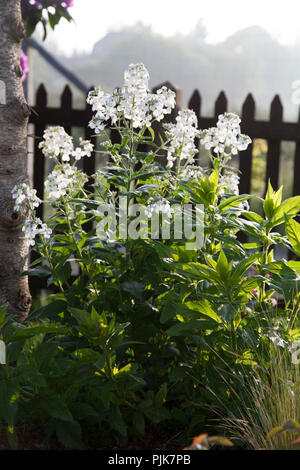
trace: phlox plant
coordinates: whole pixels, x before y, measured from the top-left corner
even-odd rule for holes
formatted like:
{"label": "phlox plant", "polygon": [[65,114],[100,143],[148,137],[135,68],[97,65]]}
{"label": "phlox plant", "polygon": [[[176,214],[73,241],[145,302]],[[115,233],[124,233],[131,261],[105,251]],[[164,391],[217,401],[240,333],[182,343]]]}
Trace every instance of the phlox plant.
{"label": "phlox plant", "polygon": [[[133,64],[125,71],[123,87],[109,94],[97,88],[89,93],[88,101],[95,113],[90,125],[96,135],[104,136],[105,155],[110,159],[90,180],[76,163],[92,155],[93,143],[81,140],[75,147],[72,138],[61,127],[48,128],[40,145],[45,157],[53,160],[54,168],[45,182],[45,200],[41,202],[35,191],[22,182],[12,190],[14,210],[24,214],[23,232],[29,245],[38,255],[25,274],[46,278],[49,291],[45,306],[34,309],[24,325],[11,322],[4,328],[3,340],[7,346],[7,363],[3,369],[0,382],[7,406],[0,414],[12,440],[16,423],[26,423],[43,428],[47,437],[54,433],[66,448],[83,448],[90,445],[121,443],[142,437],[149,430],[159,436],[168,434],[169,439],[186,445],[193,436],[210,429],[210,407],[226,402],[226,410],[235,404],[231,388],[245,386],[259,360],[268,363],[269,357],[265,352],[273,345],[287,348],[299,335],[299,262],[274,258],[274,247],[280,244],[296,254],[300,252],[300,227],[294,219],[299,210],[300,196],[281,201],[281,189],[275,192],[270,184],[263,205],[264,217],[249,210],[249,195],[238,195],[238,170],[230,166],[232,156],[246,149],[252,140],[241,133],[239,117],[231,112],[220,115],[215,128],[198,130],[197,119],[192,110],[180,110],[175,120],[162,126],[160,134],[152,129],[175,108],[175,93],[163,87],[155,93],[148,91],[149,74],[143,64]],[[156,216],[160,222],[156,237],[126,237],[119,225],[112,235],[102,207],[119,208],[124,199],[127,224],[135,224],[137,231]],[[191,224],[197,223],[197,207],[202,209],[203,237],[201,247],[187,249],[187,236],[175,237],[175,206],[185,211],[186,204],[190,207]],[[203,168],[198,165],[195,138],[211,152],[211,167]],[[52,206],[51,217],[43,221],[36,218],[35,211],[40,204]],[[146,208],[142,218],[133,209],[137,203]],[[110,142],[110,129],[119,134],[119,143]],[[279,225],[285,226],[285,236],[275,231]],[[71,275],[74,264],[79,269],[78,276]],[[162,237],[167,226],[170,236]],[[241,234],[249,240],[242,242]]]}

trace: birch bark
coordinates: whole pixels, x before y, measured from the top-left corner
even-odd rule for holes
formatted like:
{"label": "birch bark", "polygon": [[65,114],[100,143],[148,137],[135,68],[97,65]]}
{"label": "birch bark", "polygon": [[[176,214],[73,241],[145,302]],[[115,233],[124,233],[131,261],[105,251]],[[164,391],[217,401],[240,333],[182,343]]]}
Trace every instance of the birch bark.
{"label": "birch bark", "polygon": [[18,226],[23,221],[21,216],[13,211],[14,204],[11,195],[11,190],[15,184],[27,182],[27,126],[30,109],[25,100],[21,79],[22,73],[20,65],[20,51],[25,32],[21,14],[20,0],[0,0],[0,305],[7,302],[9,305],[8,312],[16,315],[19,321],[25,320],[31,305],[31,298],[28,285],[28,278],[19,276],[27,267],[28,250],[26,246],[22,230]]}

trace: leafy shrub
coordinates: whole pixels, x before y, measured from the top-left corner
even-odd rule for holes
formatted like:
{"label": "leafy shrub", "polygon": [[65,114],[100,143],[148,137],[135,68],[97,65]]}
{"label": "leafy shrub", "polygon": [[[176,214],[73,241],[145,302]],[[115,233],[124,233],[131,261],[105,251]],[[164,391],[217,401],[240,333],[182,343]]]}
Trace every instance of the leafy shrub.
{"label": "leafy shrub", "polygon": [[[264,351],[272,342],[274,335],[287,344],[298,337],[299,283],[299,261],[274,260],[273,247],[282,244],[299,254],[300,228],[294,218],[299,210],[300,196],[281,201],[281,189],[275,192],[270,184],[264,203],[264,218],[248,209],[249,195],[238,195],[238,173],[228,165],[232,155],[246,148],[251,139],[240,134],[239,117],[230,113],[219,116],[217,128],[198,132],[196,116],[188,110],[179,113],[175,124],[166,124],[166,137],[156,135],[150,125],[172,111],[175,101],[173,93],[165,88],[152,95],[147,91],[148,73],[141,63],[126,70],[124,87],[108,96],[97,89],[88,96],[96,115],[90,124],[98,135],[110,121],[120,136],[119,144],[105,143],[110,162],[90,180],[75,166],[78,159],[91,156],[92,144],[83,140],[75,150],[71,137],[61,128],[47,128],[41,147],[46,157],[54,159],[56,167],[45,183],[46,199],[43,203],[52,205],[53,214],[46,224],[35,218],[34,210],[41,202],[34,191],[22,184],[14,188],[15,210],[24,212],[26,219],[23,229],[29,245],[34,246],[40,257],[28,269],[29,275],[47,278],[48,287],[54,289],[46,305],[32,312],[26,324],[9,323],[4,330],[3,339],[7,346],[7,363],[1,371],[1,418],[12,440],[16,423],[43,426],[46,436],[55,435],[66,448],[84,448],[101,438],[101,446],[140,438],[150,426],[157,432],[179,437],[180,443],[188,442],[193,435],[210,424],[210,406],[222,403],[233,404],[232,386],[243,387],[255,364],[257,351]],[[212,168],[203,169],[194,164],[196,136],[211,151]],[[187,230],[177,237],[176,214],[178,207],[196,234],[202,234],[200,248]],[[142,233],[149,219],[153,220],[161,214],[155,236],[125,236],[123,224],[127,224],[133,234]],[[281,299],[284,305],[273,318],[274,303]],[[287,235],[282,236],[275,229],[285,224]],[[241,242],[238,233],[250,238],[251,242]],[[75,264],[80,269],[77,277],[71,275]],[[167,158],[166,168],[159,163],[160,158]],[[137,214],[135,203],[146,209]]]}

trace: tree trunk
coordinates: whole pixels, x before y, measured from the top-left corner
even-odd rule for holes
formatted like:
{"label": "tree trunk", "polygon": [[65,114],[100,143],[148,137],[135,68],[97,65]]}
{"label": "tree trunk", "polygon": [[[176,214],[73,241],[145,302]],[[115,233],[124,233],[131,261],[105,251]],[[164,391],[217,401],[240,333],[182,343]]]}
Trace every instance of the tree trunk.
{"label": "tree trunk", "polygon": [[25,34],[21,13],[20,0],[0,0],[0,304],[9,303],[8,313],[15,314],[18,321],[24,320],[28,314],[31,303],[31,298],[28,285],[28,278],[19,276],[27,268],[28,251],[22,231],[18,226],[23,222],[22,217],[13,211],[14,203],[11,196],[11,189],[17,184],[27,182],[27,126],[30,110],[25,100],[21,81],[22,71],[20,65],[20,56],[21,44]]}

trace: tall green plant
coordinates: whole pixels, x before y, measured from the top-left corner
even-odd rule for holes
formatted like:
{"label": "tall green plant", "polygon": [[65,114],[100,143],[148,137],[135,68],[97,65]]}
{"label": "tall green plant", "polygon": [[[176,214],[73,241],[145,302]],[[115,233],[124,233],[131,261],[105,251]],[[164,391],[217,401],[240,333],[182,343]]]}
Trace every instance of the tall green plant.
{"label": "tall green plant", "polygon": [[[36,219],[34,210],[41,202],[27,185],[16,186],[13,191],[16,212],[27,212],[27,220],[23,227],[28,243],[41,255],[28,270],[30,275],[47,278],[48,289],[55,288],[45,306],[32,312],[27,326],[8,325],[2,338],[13,352],[9,359],[9,372],[12,376],[25,366],[38,379],[22,379],[16,386],[18,402],[22,403],[22,413],[14,416],[36,422],[43,421],[49,436],[54,432],[67,447],[88,445],[92,435],[100,433],[104,442],[125,441],[142,435],[150,425],[180,435],[184,443],[208,425],[209,404],[230,403],[235,399],[231,392],[233,386],[242,387],[256,362],[257,354],[273,341],[274,335],[287,344],[297,337],[299,301],[299,261],[274,260],[274,247],[280,244],[297,251],[297,226],[293,220],[299,210],[300,196],[281,201],[281,190],[275,192],[270,185],[264,203],[264,218],[248,209],[249,195],[238,195],[238,173],[229,166],[231,156],[247,148],[250,138],[240,133],[240,119],[232,113],[220,114],[216,128],[198,132],[196,115],[190,110],[180,110],[175,122],[166,125],[166,138],[158,144],[151,124],[170,113],[175,103],[174,93],[164,87],[152,95],[148,89],[149,75],[143,64],[130,65],[125,74],[124,86],[109,95],[98,89],[90,93],[88,100],[95,114],[90,124],[97,134],[106,132],[109,124],[120,134],[120,143],[112,144],[107,133],[106,151],[111,161],[94,176],[94,192],[88,190],[88,177],[76,166],[80,158],[90,158],[93,148],[90,142],[82,140],[76,149],[71,138],[62,128],[48,128],[40,145],[46,158],[54,159],[55,168],[45,183],[46,204],[52,205],[53,215],[45,222]],[[212,168],[204,169],[194,164],[196,136],[211,153]],[[239,231],[251,238],[251,242],[239,242]],[[276,227],[286,225],[287,237],[277,233]],[[285,302],[272,317],[276,301]],[[71,276],[74,265],[80,270],[77,278]],[[166,155],[167,166],[163,167],[159,160]]]}

